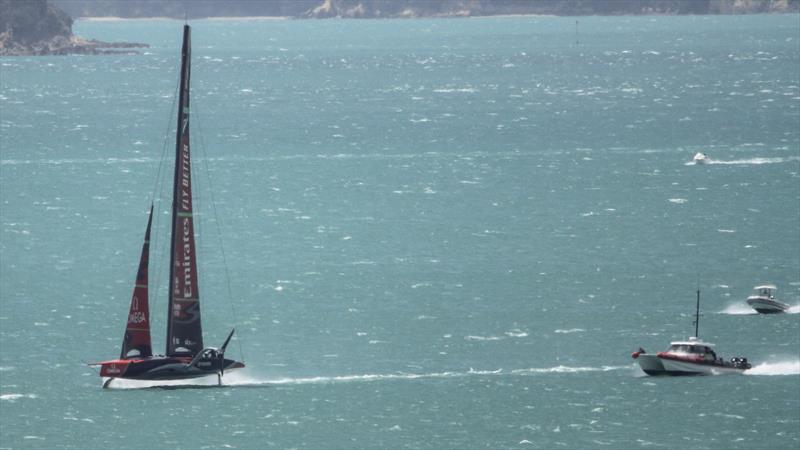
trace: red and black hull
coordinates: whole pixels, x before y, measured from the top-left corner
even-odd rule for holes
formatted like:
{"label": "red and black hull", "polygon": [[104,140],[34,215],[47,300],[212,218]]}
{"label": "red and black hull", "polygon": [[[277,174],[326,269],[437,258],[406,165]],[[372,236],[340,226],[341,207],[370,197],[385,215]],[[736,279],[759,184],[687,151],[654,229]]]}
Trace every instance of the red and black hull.
{"label": "red and black hull", "polygon": [[185,357],[168,357],[156,356],[142,359],[126,359],[106,361],[101,363],[101,377],[141,380],[176,380],[197,378],[217,374],[223,370],[231,370],[245,367],[243,363],[229,359],[225,359],[218,364],[209,364],[207,368],[191,364],[191,358]]}

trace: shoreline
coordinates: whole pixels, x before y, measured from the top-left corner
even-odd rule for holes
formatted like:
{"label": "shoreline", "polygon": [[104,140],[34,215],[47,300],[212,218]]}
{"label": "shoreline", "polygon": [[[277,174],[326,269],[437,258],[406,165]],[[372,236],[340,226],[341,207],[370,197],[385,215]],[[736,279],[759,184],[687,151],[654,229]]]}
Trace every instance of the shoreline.
{"label": "shoreline", "polygon": [[[515,18],[559,18],[572,19],[598,17],[658,17],[673,16],[677,17],[702,16],[731,16],[754,15],[799,15],[798,11],[777,11],[773,12],[736,14],[717,13],[699,14],[674,14],[666,13],[634,14],[614,16],[535,14],[507,14],[485,15],[463,15],[459,14],[445,15],[415,16],[369,17],[345,17],[341,16],[329,17],[304,17],[282,16],[221,16],[194,18],[188,20],[188,22],[205,21],[215,22],[258,21],[321,20],[409,20],[432,19],[477,19],[498,18],[502,19]],[[141,17],[97,16],[75,17],[75,22],[111,22],[134,21],[187,21],[186,19],[161,16]]]}
{"label": "shoreline", "polygon": [[[161,16],[147,17],[133,17],[133,18],[113,16],[108,16],[75,17],[74,21],[101,22],[134,21],[187,21],[184,19]],[[188,22],[195,21],[275,21],[290,20],[294,18],[287,16],[243,16],[239,17],[235,16],[217,16],[213,17],[206,17],[189,19]]]}

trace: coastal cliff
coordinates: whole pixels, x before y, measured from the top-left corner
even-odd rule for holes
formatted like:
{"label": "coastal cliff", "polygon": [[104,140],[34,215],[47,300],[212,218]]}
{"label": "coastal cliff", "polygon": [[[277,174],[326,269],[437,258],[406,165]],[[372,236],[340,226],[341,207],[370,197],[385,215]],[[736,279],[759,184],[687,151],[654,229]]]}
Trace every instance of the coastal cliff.
{"label": "coastal cliff", "polygon": [[45,0],[0,0],[0,56],[45,55],[84,54],[135,53],[134,48],[147,47],[147,44],[127,43],[111,43],[94,40],[88,40],[75,36],[72,32],[73,21],[71,17]]}

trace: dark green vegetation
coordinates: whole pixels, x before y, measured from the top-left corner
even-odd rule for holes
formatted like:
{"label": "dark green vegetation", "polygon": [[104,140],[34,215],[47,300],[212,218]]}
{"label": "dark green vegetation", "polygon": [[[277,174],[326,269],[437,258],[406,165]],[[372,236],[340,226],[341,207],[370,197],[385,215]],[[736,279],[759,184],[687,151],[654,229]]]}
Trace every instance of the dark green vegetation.
{"label": "dark green vegetation", "polygon": [[49,4],[44,0],[21,1],[17,0],[0,0],[0,30],[2,34],[0,42],[4,42],[8,39],[21,44],[32,44],[44,39],[51,39],[58,36],[70,36],[73,20],[65,12]]}
{"label": "dark green vegetation", "polygon": [[96,54],[130,52],[132,47],[146,47],[146,44],[120,43],[110,43],[93,40],[87,40],[76,37],[72,32],[72,18],[65,12],[44,0],[0,0],[0,56],[68,54],[75,53]]}

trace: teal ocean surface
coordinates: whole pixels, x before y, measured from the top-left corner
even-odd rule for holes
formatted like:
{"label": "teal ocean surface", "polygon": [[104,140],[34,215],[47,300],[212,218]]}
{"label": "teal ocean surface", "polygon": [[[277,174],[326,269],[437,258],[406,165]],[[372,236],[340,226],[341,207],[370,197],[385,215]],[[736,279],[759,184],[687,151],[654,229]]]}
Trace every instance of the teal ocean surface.
{"label": "teal ocean surface", "polygon": [[[192,123],[199,210],[200,280],[206,345],[219,345],[234,325],[237,335],[228,351],[248,367],[225,375],[226,386],[201,388],[216,379],[165,387],[129,382],[102,390],[99,375],[84,363],[114,358],[119,351],[159,160],[173,152],[181,21],[77,21],[76,35],[110,41],[145,41],[152,46],[139,55],[32,57],[3,57],[0,67],[0,448],[459,448],[589,448],[796,449],[800,444],[800,236],[800,21],[797,15],[675,17],[588,17],[576,18],[517,17],[446,20],[303,21],[215,20],[193,22]],[[743,375],[667,378],[645,377],[629,355],[639,347],[656,352],[693,333],[695,289],[702,289],[700,336],[725,357],[747,356],[754,367]],[[151,305],[154,351],[164,351],[166,288],[163,229],[152,244]],[[774,282],[790,314],[752,315],[744,301],[754,285]],[[170,201],[157,195],[160,225]],[[697,151],[709,154],[710,164],[690,163]]]}

